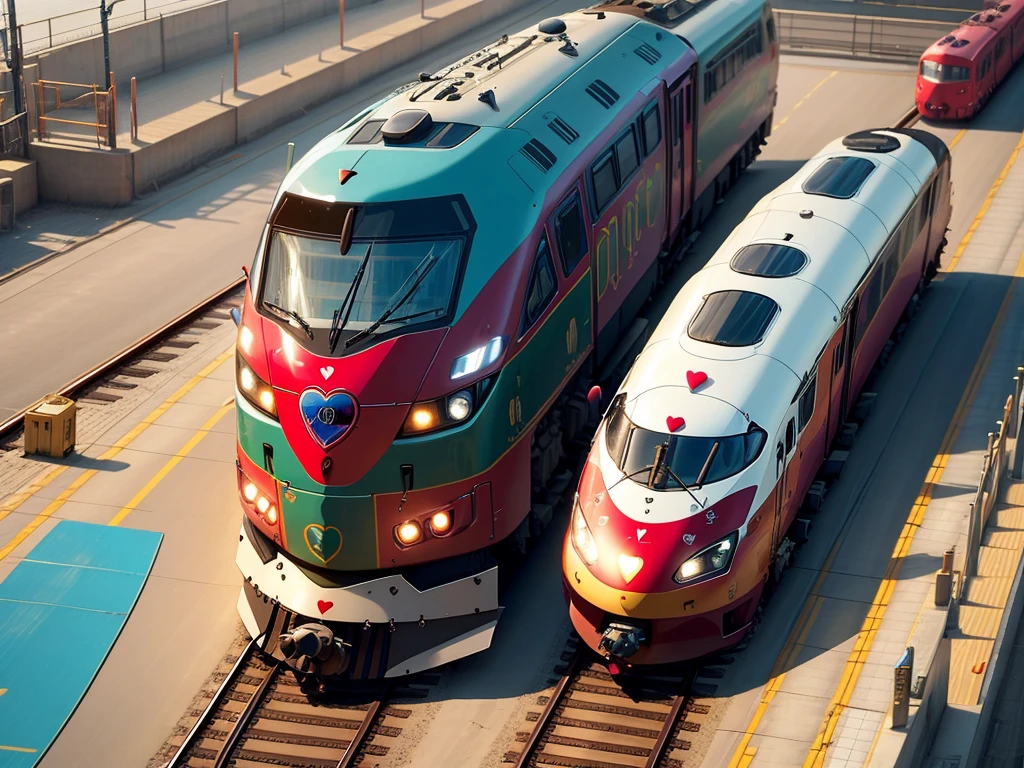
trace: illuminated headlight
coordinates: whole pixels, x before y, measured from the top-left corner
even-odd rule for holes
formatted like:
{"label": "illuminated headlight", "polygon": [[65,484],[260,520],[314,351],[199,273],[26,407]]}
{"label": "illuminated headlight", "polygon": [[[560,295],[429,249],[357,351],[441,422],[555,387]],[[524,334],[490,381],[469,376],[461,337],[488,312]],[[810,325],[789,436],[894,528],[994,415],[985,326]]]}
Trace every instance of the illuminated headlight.
{"label": "illuminated headlight", "polygon": [[453,524],[453,515],[451,511],[436,511],[430,518],[430,528],[432,533],[438,536],[442,536],[451,531]]}
{"label": "illuminated headlight", "polygon": [[674,574],[672,579],[677,583],[682,584],[723,572],[729,568],[738,540],[738,532],[734,531],[723,539],[713,544],[684,562]]}
{"label": "illuminated headlight", "polygon": [[448,416],[455,421],[462,421],[469,417],[472,410],[472,395],[469,391],[463,390],[450,397],[448,401]]}
{"label": "illuminated headlight", "polygon": [[276,494],[274,499],[268,498],[249,477],[245,475],[240,466],[238,466],[238,483],[241,496],[248,509],[256,513],[271,526],[276,526],[279,518],[279,513],[275,502],[277,501]]}
{"label": "illuminated headlight", "polygon": [[423,534],[422,529],[419,523],[415,521],[409,521],[396,526],[394,530],[394,534],[397,541],[403,546],[407,547],[417,543],[422,539]]}
{"label": "illuminated headlight", "polygon": [[257,409],[271,418],[277,419],[276,402],[272,388],[257,375],[243,358],[240,353],[236,353],[236,379],[239,390],[244,398]]}
{"label": "illuminated headlight", "polygon": [[572,543],[576,552],[587,565],[593,565],[598,560],[598,552],[596,542],[589,528],[583,515],[581,506],[577,495],[574,501],[573,513],[570,530]]}
{"label": "illuminated headlight", "polygon": [[251,351],[254,335],[252,331],[247,326],[241,325],[239,331],[238,343],[244,353],[248,355]]}
{"label": "illuminated headlight", "polygon": [[454,380],[473,374],[493,363],[501,354],[505,345],[505,337],[499,336],[493,338],[486,344],[468,353],[457,358],[453,363],[450,378]]}

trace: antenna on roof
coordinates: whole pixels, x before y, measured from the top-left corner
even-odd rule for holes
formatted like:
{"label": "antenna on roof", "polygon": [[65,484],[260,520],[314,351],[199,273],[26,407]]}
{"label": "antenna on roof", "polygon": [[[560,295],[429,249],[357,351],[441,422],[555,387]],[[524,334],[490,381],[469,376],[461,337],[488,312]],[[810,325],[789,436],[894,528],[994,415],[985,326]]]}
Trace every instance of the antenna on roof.
{"label": "antenna on roof", "polygon": [[495,111],[499,111],[496,102],[496,98],[493,90],[489,89],[483,92],[478,95],[478,100],[488,105]]}

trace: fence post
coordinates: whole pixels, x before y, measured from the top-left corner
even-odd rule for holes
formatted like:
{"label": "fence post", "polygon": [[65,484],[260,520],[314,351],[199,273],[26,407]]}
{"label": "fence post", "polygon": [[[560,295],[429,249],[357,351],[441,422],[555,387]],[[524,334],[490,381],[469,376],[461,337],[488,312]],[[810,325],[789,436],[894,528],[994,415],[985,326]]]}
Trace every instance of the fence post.
{"label": "fence post", "polygon": [[344,36],[345,14],[345,0],[339,0],[340,23],[340,45],[341,49],[344,49]]}
{"label": "fence post", "polygon": [[130,82],[131,94],[130,108],[131,116],[131,134],[133,140],[137,140],[138,136],[137,103],[137,92],[136,77],[132,77]]}
{"label": "fence post", "polygon": [[47,18],[48,30],[48,40],[49,48],[53,48],[52,27],[52,18]]}
{"label": "fence post", "polygon": [[1016,439],[1020,425],[1018,412],[1021,403],[1022,387],[1024,387],[1024,367],[1017,366],[1017,375],[1013,378],[1014,382],[1014,388],[1013,405],[1010,426],[1010,436]]}
{"label": "fence post", "polygon": [[421,18],[425,18],[425,0],[421,0]]}
{"label": "fence post", "polygon": [[239,85],[238,80],[238,66],[239,44],[239,33],[235,32],[233,34],[233,88],[235,93],[237,93]]}
{"label": "fence post", "polygon": [[113,71],[110,71],[110,77],[111,87],[108,95],[110,110],[110,144],[111,148],[116,148],[117,144],[116,138],[117,136],[117,116],[116,93],[116,83]]}

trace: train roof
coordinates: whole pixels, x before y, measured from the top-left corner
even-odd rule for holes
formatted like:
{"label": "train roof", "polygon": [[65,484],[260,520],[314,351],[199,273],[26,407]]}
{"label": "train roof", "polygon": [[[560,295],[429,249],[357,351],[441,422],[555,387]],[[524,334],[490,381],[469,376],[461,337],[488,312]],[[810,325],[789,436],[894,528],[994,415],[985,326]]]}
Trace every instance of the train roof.
{"label": "train roof", "polygon": [[[627,394],[627,411],[641,427],[665,431],[666,381],[671,383],[673,401],[691,434],[722,436],[744,432],[747,417],[770,431],[780,425],[792,398],[813,370],[820,353],[837,328],[845,306],[937,167],[939,159],[914,131],[875,130],[856,133],[826,145],[793,176],[759,201],[703,268],[678,293],[621,387]],[[703,371],[710,379],[693,394],[683,384],[686,371]]]}
{"label": "train roof", "polygon": [[[736,39],[740,31],[761,17],[767,0],[612,0],[590,7],[592,12],[608,12],[626,14],[652,22],[682,36],[698,53],[702,67],[707,68],[714,56],[727,44]],[[714,13],[707,12],[713,8]]]}
{"label": "train roof", "polygon": [[[639,94],[649,93],[664,64],[697,57],[681,39],[642,21],[619,14],[597,15],[573,12],[510,35],[421,80],[398,89],[319,142],[286,176],[273,205],[286,193],[333,201],[367,203],[463,194],[478,226],[459,296],[457,318],[508,255],[530,235],[549,189],[580,153],[578,148],[593,142]],[[355,171],[340,185],[339,170]],[[508,216],[509,210],[522,211],[522,216]]]}
{"label": "train roof", "polygon": [[922,59],[934,59],[944,56],[954,56],[973,61],[986,50],[987,44],[1024,14],[1024,0],[1015,0],[1009,3],[1001,3],[972,15],[958,26],[955,30],[934,43],[922,54]]}

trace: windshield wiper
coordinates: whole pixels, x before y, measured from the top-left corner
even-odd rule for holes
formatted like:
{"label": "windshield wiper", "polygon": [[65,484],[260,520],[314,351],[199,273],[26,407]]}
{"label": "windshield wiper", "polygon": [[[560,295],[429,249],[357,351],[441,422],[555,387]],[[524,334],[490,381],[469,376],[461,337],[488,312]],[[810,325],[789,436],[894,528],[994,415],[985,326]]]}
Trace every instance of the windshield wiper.
{"label": "windshield wiper", "polygon": [[[395,295],[397,296],[419,270],[419,274],[412,285],[401,296],[397,301],[389,304],[379,318],[366,328],[359,331],[346,341],[345,346],[348,348],[364,338],[372,334],[382,325],[403,305],[409,300],[438,261],[432,250],[412,272]],[[432,312],[437,310],[428,310]],[[413,317],[417,315],[409,315]]]}
{"label": "windshield wiper", "polygon": [[286,309],[275,304],[264,301],[262,305],[280,318],[297,323],[311,341],[315,337],[310,326],[303,318],[294,311]]}
{"label": "windshield wiper", "polygon": [[355,293],[364,273],[372,251],[372,243],[368,245],[367,250],[347,291],[340,306],[334,312],[328,340],[331,355],[334,353],[340,335],[348,319],[355,301]]}
{"label": "windshield wiper", "polygon": [[696,480],[696,488],[701,488],[709,472],[712,463],[719,449],[720,445],[718,441],[715,441],[703,466]]}
{"label": "windshield wiper", "polygon": [[[608,492],[620,482],[627,479],[631,479],[643,473],[648,473],[648,478],[645,484],[649,489],[654,489],[656,479],[663,470],[680,485],[703,510],[704,505],[694,494],[691,490],[665,461],[665,457],[668,451],[667,442],[657,445],[654,462],[623,476],[617,480],[608,488]],[[711,457],[718,449],[713,446]],[[710,465],[710,457],[706,467]],[[701,476],[705,474],[704,469]]]}

